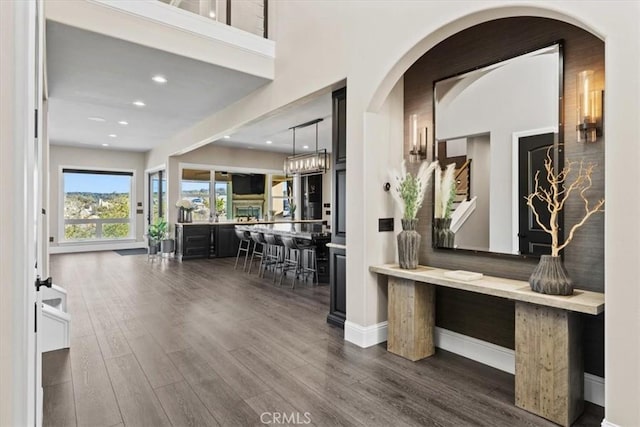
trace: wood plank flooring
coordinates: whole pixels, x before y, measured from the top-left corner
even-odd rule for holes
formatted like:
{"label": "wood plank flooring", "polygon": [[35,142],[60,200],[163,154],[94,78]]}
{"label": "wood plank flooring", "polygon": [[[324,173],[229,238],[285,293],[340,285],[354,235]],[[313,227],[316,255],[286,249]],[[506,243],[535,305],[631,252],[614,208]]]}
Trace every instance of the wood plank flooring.
{"label": "wood plank flooring", "polygon": [[[514,376],[440,350],[433,357],[414,363],[387,352],[385,343],[365,350],[344,341],[342,331],[325,323],[329,300],[328,287],[299,286],[296,290],[282,289],[265,280],[233,270],[234,259],[148,262],[145,255],[121,256],[113,252],[52,255],[51,268],[55,283],[67,289],[72,320],[72,348],[43,354],[44,426],[245,426],[306,424],[320,426],[549,426],[553,424],[514,406]],[[591,404],[575,426],[599,426],[603,417],[603,409]]]}

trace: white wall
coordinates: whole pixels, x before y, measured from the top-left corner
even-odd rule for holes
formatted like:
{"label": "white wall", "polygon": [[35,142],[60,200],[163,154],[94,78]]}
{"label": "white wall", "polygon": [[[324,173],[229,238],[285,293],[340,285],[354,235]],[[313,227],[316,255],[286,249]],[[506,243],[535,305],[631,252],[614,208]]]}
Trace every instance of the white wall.
{"label": "white wall", "polygon": [[[145,182],[144,166],[145,154],[136,152],[101,149],[94,149],[52,145],[50,149],[50,161],[49,165],[50,175],[50,185],[49,189],[50,197],[50,226],[50,236],[54,237],[54,242],[49,245],[53,247],[59,246],[61,239],[59,222],[61,218],[62,209],[61,200],[61,194],[63,190],[60,186],[60,175],[62,167],[99,169],[104,170],[133,170],[134,174],[136,195],[132,202],[135,212],[138,202],[144,204],[144,190]],[[135,241],[140,242],[144,241],[145,223],[145,216],[141,214],[135,214]]]}
{"label": "white wall", "polygon": [[[1,209],[0,215],[0,276],[0,425],[5,426],[13,425],[20,414],[15,411],[14,404],[26,399],[25,397],[15,393],[14,387],[19,389],[20,384],[13,375],[13,368],[19,364],[14,360],[13,344],[16,333],[13,319],[14,313],[13,307],[15,287],[10,285],[14,280],[15,269],[13,257],[8,255],[13,252],[14,241],[20,237],[14,227],[11,209]],[[14,65],[12,61],[1,60],[0,65],[0,118],[0,197],[9,206],[22,203],[21,198],[13,192],[12,182],[16,177],[18,166],[13,163],[14,151],[13,142],[15,138],[14,119]],[[14,5],[10,2],[0,2],[0,50],[6,59],[14,56]]]}
{"label": "white wall", "polygon": [[477,197],[475,209],[456,234],[455,239],[456,247],[467,249],[490,250],[490,224],[491,196],[490,177],[493,172],[491,165],[491,154],[489,135],[465,139],[467,144],[467,157],[472,160],[471,167],[471,197]]}

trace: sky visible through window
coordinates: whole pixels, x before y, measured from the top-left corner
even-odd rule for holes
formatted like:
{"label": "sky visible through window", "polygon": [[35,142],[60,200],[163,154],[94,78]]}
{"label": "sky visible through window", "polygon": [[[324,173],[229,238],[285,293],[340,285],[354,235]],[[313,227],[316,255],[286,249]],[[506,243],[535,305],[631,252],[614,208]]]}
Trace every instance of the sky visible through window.
{"label": "sky visible through window", "polygon": [[131,176],[97,174],[73,173],[65,172],[64,177],[64,186],[65,193],[81,192],[92,193],[129,193],[131,189]]}

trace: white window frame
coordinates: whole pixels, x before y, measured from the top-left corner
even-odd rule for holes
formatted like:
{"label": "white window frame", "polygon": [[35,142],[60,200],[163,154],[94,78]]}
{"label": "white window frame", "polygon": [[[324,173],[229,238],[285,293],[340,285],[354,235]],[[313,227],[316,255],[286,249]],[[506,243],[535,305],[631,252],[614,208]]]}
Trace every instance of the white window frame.
{"label": "white window frame", "polygon": [[[136,223],[136,190],[137,186],[136,181],[136,170],[107,167],[95,167],[64,165],[60,165],[58,173],[59,174],[58,217],[58,239],[59,245],[88,245],[98,243],[111,243],[134,242],[137,236]],[[64,201],[65,197],[64,174],[64,169],[70,169],[103,172],[131,173],[130,194],[129,229],[129,234],[126,238],[118,239],[101,238],[82,240],[67,240],[65,237],[65,226],[66,220],[64,216]],[[105,219],[96,221],[99,229],[103,223],[123,223],[119,220]],[[81,222],[87,220],[77,220]]]}

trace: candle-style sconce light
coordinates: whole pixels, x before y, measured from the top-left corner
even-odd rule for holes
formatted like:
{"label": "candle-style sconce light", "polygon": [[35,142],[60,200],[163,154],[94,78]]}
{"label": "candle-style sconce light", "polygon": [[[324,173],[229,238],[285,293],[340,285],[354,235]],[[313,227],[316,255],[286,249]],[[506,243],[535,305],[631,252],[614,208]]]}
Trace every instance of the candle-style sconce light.
{"label": "candle-style sconce light", "polygon": [[422,140],[422,136],[419,130],[418,125],[418,118],[417,114],[411,114],[409,118],[410,132],[410,142],[409,161],[412,163],[419,162],[427,158],[426,139],[428,128],[425,128],[425,143],[423,144]]}
{"label": "candle-style sconce light", "polygon": [[594,71],[590,70],[586,70],[578,73],[577,78],[577,138],[578,142],[595,142],[598,136],[602,135],[602,91],[595,88]]}

